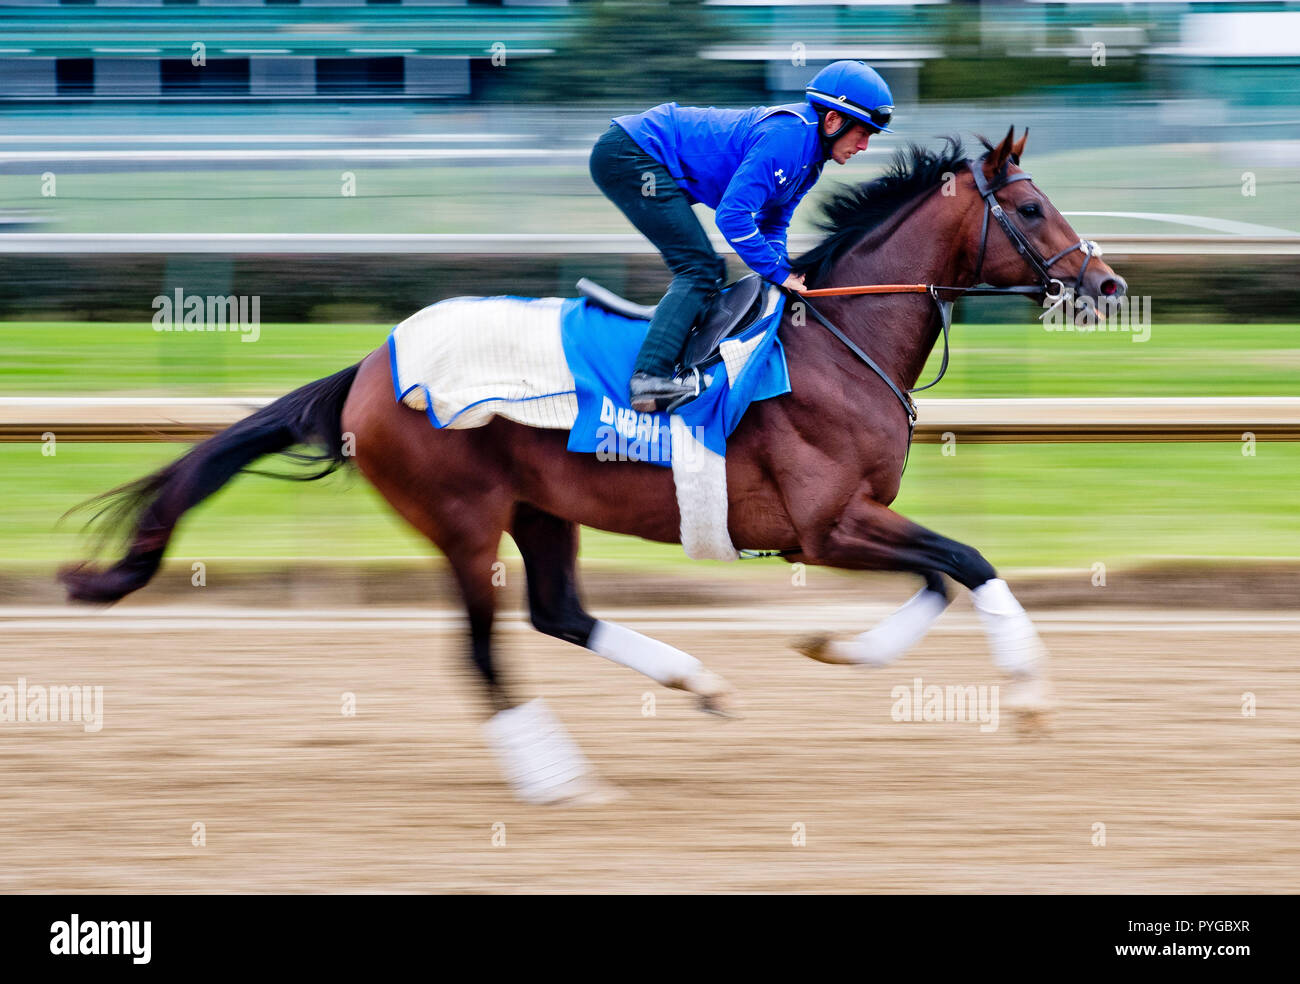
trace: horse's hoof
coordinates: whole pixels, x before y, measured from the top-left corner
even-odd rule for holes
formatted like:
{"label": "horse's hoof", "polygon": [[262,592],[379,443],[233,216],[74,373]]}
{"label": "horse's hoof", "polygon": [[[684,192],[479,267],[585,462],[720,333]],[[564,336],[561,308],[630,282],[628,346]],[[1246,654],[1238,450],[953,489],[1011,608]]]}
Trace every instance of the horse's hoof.
{"label": "horse's hoof", "polygon": [[1049,711],[1055,707],[1055,702],[1048,677],[1035,673],[1013,675],[1001,702],[1003,707],[1018,712],[1040,712]]}
{"label": "horse's hoof", "polygon": [[683,688],[697,696],[699,710],[726,718],[738,717],[738,701],[735,691],[725,679],[707,669],[703,669],[685,681]]}
{"label": "horse's hoof", "polygon": [[1048,678],[1035,674],[1014,676],[1001,703],[1003,708],[1012,712],[1016,728],[1023,734],[1031,736],[1044,734],[1051,730],[1051,719],[1057,705]]}
{"label": "horse's hoof", "polygon": [[798,652],[811,659],[831,665],[876,666],[886,665],[896,657],[879,658],[873,655],[870,646],[864,643],[862,636],[855,640],[836,640],[827,635],[818,635],[799,639],[792,643],[792,647]]}
{"label": "horse's hoof", "polygon": [[734,696],[728,695],[721,697],[716,696],[710,697],[699,697],[697,708],[702,712],[726,719],[737,719],[741,717]]}
{"label": "horse's hoof", "polygon": [[1013,719],[1016,732],[1025,738],[1034,738],[1046,736],[1052,732],[1053,716],[1051,710],[1022,710],[1016,712]]}
{"label": "horse's hoof", "polygon": [[594,807],[610,805],[626,798],[627,794],[620,788],[603,780],[589,777],[570,794],[556,800],[551,805],[561,806]]}
{"label": "horse's hoof", "polygon": [[791,646],[798,653],[816,661],[827,663],[836,663],[841,662],[830,657],[831,644],[832,640],[830,636],[823,634],[803,637],[792,642]]}

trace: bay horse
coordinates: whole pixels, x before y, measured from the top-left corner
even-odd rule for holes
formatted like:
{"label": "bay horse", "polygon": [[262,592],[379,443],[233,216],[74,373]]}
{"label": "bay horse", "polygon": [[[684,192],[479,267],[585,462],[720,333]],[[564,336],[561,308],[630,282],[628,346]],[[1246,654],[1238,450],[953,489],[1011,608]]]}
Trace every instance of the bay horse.
{"label": "bay horse", "polygon": [[[647,462],[611,461],[567,451],[565,431],[529,428],[499,417],[475,429],[434,429],[425,415],[395,401],[387,347],[382,345],[356,365],[294,391],[208,439],[164,469],[110,493],[106,524],[128,535],[127,554],[106,570],[85,562],[59,572],[72,600],[114,602],[152,579],[179,519],[260,456],[311,445],[325,473],[351,460],[399,514],[444,552],[468,615],[469,651],[489,704],[487,730],[517,795],[539,802],[582,799],[596,789],[580,753],[539,701],[519,703],[493,659],[494,568],[503,531],[511,534],[524,560],[531,622],[536,629],[637,670],[664,685],[693,692],[706,710],[727,711],[732,693],[726,682],[683,651],[587,613],[579,598],[576,569],[580,524],[660,542],[680,542],[680,519],[671,470]],[[1037,714],[1050,703],[1045,651],[1029,618],[992,566],[976,549],[920,526],[892,510],[909,448],[912,424],[897,390],[913,387],[945,323],[939,306],[922,293],[819,299],[820,324],[801,316],[799,299],[791,295],[778,330],[787,354],[791,393],[752,405],[730,438],[726,460],[730,539],[738,549],[783,549],[786,561],[845,569],[910,572],[924,579],[919,593],[870,631],[851,639],[807,638],[796,645],[807,656],[834,663],[888,664],[918,641],[951,600],[944,576],[971,590],[997,667],[1011,677],[1006,705]],[[897,155],[883,177],[835,194],[825,207],[826,238],[794,264],[812,289],[869,284],[1028,285],[1041,303],[1059,277],[1074,277],[1080,294],[1101,298],[1123,294],[1125,283],[1079,237],[1019,165],[1026,141],[1011,131],[977,160],[968,160],[954,137],[938,152],[911,146]]]}

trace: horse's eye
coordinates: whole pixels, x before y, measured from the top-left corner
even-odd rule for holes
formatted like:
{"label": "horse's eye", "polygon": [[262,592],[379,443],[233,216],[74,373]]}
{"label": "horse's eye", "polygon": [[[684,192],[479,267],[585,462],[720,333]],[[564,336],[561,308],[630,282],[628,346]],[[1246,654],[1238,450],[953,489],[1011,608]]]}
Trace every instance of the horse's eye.
{"label": "horse's eye", "polygon": [[1035,218],[1041,216],[1041,210],[1039,206],[1036,202],[1026,202],[1018,207],[1018,211],[1020,215],[1026,218]]}

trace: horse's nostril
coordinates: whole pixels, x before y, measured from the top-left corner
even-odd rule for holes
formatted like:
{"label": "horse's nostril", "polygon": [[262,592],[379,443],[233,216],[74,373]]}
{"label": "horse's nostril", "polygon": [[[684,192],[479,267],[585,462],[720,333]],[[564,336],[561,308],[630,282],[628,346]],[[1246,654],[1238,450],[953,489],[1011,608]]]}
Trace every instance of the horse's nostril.
{"label": "horse's nostril", "polygon": [[1103,296],[1110,297],[1118,297],[1123,295],[1126,291],[1126,283],[1121,277],[1111,277],[1103,280],[1100,285],[1100,290]]}

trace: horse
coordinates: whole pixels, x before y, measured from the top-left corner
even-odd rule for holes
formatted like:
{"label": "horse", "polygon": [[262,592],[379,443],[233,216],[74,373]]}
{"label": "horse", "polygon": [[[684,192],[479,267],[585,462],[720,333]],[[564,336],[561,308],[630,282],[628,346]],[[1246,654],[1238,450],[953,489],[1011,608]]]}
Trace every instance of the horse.
{"label": "horse", "polygon": [[[399,514],[440,549],[453,572],[468,620],[469,655],[486,699],[486,727],[516,794],[535,803],[600,799],[600,785],[565,732],[539,701],[520,702],[493,656],[492,633],[496,596],[493,574],[502,533],[509,532],[522,556],[532,627],[695,695],[704,710],[727,714],[735,705],[731,686],[688,653],[586,612],[578,592],[579,525],[666,543],[680,542],[680,518],[671,471],[646,462],[605,460],[566,451],[567,432],[526,427],[499,417],[475,429],[434,429],[423,414],[395,401],[388,350],[382,345],[356,365],[294,391],[204,441],[158,472],[98,497],[109,501],[99,519],[127,539],[126,555],[106,569],[87,561],[59,571],[71,600],[106,603],[143,587],[155,574],[179,519],[261,456],[314,447],[315,478],[351,462]],[[730,539],[741,550],[779,550],[787,562],[852,570],[908,572],[924,582],[913,598],[870,630],[849,640],[816,636],[795,642],[798,652],[825,662],[884,666],[916,644],[952,600],[946,577],[971,591],[997,667],[1011,679],[1003,704],[1030,718],[1052,707],[1046,651],[1028,615],[990,563],[974,548],[922,527],[889,508],[899,490],[914,421],[900,390],[913,388],[946,323],[944,309],[922,293],[894,292],[867,297],[846,293],[820,299],[814,321],[791,293],[778,329],[787,355],[791,392],[752,405],[730,437],[725,461]],[[1042,305],[1071,276],[1081,296],[1116,298],[1126,284],[1076,233],[1020,166],[1026,140],[1011,128],[996,147],[981,137],[986,153],[971,160],[952,136],[937,151],[911,146],[897,153],[882,177],[835,193],[824,207],[823,240],[793,264],[812,290],[905,282],[968,288],[981,284],[1021,291]]]}

